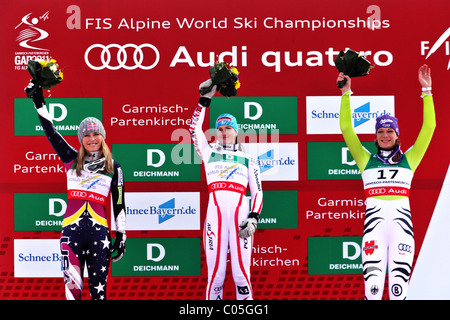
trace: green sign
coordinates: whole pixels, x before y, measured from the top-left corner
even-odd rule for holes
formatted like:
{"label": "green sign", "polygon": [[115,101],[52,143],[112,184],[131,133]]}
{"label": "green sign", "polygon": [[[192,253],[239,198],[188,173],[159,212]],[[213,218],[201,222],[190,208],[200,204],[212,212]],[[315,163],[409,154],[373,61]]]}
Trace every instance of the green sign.
{"label": "green sign", "polygon": [[264,201],[258,225],[258,228],[263,229],[298,229],[298,192],[293,190],[289,190],[287,191],[263,191],[263,197]]}
{"label": "green sign", "polygon": [[361,274],[362,270],[361,247],[362,237],[308,237],[308,274],[315,275],[338,274]]}
{"label": "green sign", "polygon": [[150,181],[200,181],[200,159],[194,149],[193,144],[183,144],[112,144],[112,151],[114,158],[120,163],[123,170],[125,181]]}
{"label": "green sign", "polygon": [[[361,179],[361,174],[349,150],[344,142],[307,142],[307,176],[308,180],[356,180]],[[362,145],[370,152],[376,152],[376,148],[373,142],[363,142]]]}
{"label": "green sign", "polygon": [[122,259],[112,264],[112,276],[200,276],[200,267],[201,257],[200,259],[201,243],[200,238],[128,238],[126,242],[126,252]]}
{"label": "green sign", "polygon": [[14,231],[61,231],[63,218],[67,205],[67,193],[16,193],[14,196]]}
{"label": "green sign", "polygon": [[[87,117],[95,117],[102,121],[102,98],[46,98],[46,107],[50,115],[53,120],[53,124],[61,135],[66,136],[76,136],[78,133],[78,127],[81,121]],[[14,121],[14,128],[15,136],[44,136],[45,134],[40,123],[36,110],[31,99],[23,98],[14,99],[14,108],[15,112]]]}
{"label": "green sign", "polygon": [[229,98],[217,96],[213,98],[209,111],[210,113],[210,120],[209,124],[210,128],[215,128],[215,122],[219,115],[225,113],[229,113],[236,117],[240,133],[254,134],[259,133],[263,130],[269,134],[272,130],[279,130],[278,134],[297,134],[298,130],[297,111],[298,108],[297,97],[240,97],[238,96]]}

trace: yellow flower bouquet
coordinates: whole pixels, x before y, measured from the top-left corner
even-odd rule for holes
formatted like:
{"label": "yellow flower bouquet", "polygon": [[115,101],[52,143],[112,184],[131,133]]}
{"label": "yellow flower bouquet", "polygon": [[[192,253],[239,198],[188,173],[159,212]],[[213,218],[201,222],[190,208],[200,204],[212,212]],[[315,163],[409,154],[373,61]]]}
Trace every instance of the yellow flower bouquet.
{"label": "yellow flower bouquet", "polygon": [[50,59],[49,61],[45,60],[36,61],[34,60],[28,60],[28,71],[32,77],[36,84],[40,85],[43,89],[48,90],[53,87],[60,83],[63,79],[63,73],[60,69],[55,59]]}
{"label": "yellow flower bouquet", "polygon": [[229,97],[237,95],[237,90],[240,86],[239,75],[237,68],[233,67],[228,63],[224,62],[216,62],[209,70],[210,76],[212,80],[212,85],[208,87],[199,89],[202,95],[211,91],[214,86],[217,86],[217,91],[223,95]]}

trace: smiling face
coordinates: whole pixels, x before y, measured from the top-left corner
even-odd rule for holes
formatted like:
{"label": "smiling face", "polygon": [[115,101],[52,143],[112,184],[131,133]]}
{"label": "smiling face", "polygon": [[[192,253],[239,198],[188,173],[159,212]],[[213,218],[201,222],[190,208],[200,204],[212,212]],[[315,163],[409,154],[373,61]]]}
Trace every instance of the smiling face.
{"label": "smiling face", "polygon": [[102,146],[103,137],[100,133],[92,132],[91,133],[84,135],[82,139],[82,144],[86,151],[92,153],[100,150]]}
{"label": "smiling face", "polygon": [[233,127],[225,125],[222,125],[217,128],[216,135],[217,139],[223,144],[235,144],[236,140],[237,134]]}
{"label": "smiling face", "polygon": [[393,149],[395,145],[398,138],[397,134],[394,129],[388,127],[386,128],[379,128],[376,133],[376,139],[380,148],[388,150]]}

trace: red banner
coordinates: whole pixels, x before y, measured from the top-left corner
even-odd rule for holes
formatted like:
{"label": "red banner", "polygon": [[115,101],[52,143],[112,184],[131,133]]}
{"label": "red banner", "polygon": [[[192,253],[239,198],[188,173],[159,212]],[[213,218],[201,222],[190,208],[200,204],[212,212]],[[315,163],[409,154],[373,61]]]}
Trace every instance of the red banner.
{"label": "red banner", "polygon": [[[154,203],[155,212],[177,212],[177,192],[200,192],[200,222],[202,227],[206,212],[208,192],[203,165],[195,158],[189,131],[191,116],[197,106],[199,84],[209,78],[208,68],[216,61],[227,61],[239,70],[238,99],[215,96],[207,113],[203,130],[209,128],[209,116],[232,111],[242,126],[242,136],[260,163],[263,191],[296,191],[298,198],[297,209],[276,197],[268,197],[260,218],[269,217],[261,222],[255,235],[251,276],[254,299],[364,299],[364,285],[356,254],[364,246],[353,239],[362,236],[364,209],[364,192],[358,169],[343,145],[338,123],[340,91],[336,86],[337,71],[333,62],[339,51],[349,49],[364,53],[373,66],[368,76],[352,79],[353,96],[361,99],[352,106],[356,115],[354,125],[362,142],[374,142],[373,115],[394,111],[399,122],[403,152],[413,145],[422,125],[421,87],[417,79],[418,67],[427,63],[432,69],[432,88],[437,124],[431,143],[414,177],[410,194],[417,258],[449,164],[448,141],[450,122],[448,79],[450,75],[450,42],[447,0],[436,0],[424,5],[423,1],[413,0],[402,6],[392,1],[379,1],[374,5],[357,2],[347,5],[334,1],[307,2],[291,0],[275,3],[271,1],[228,1],[222,4],[200,1],[95,1],[79,1],[73,6],[62,1],[25,1],[4,3],[0,21],[3,32],[3,45],[0,53],[3,64],[0,89],[2,125],[0,194],[3,210],[0,232],[0,280],[11,287],[0,292],[0,299],[64,299],[64,283],[61,275],[34,274],[30,257],[44,255],[22,240],[33,240],[38,248],[44,241],[60,239],[59,228],[44,232],[37,227],[17,232],[15,225],[22,209],[18,194],[38,194],[51,209],[29,203],[29,211],[44,211],[41,221],[62,210],[64,200],[55,200],[55,193],[66,193],[66,181],[61,162],[44,136],[31,101],[23,93],[28,81],[27,60],[55,58],[65,74],[62,83],[45,93],[47,108],[59,131],[74,148],[78,150],[77,126],[85,116],[94,115],[102,120],[106,131],[106,141],[124,171],[125,193],[164,193],[164,201]],[[207,278],[204,250],[202,245],[195,262],[201,265],[200,274],[122,277],[111,275],[108,279],[108,299],[204,299]],[[127,232],[127,238],[149,238],[151,257],[168,255],[170,250],[160,238],[201,238],[202,228],[195,230],[135,230]],[[348,251],[338,252],[339,260],[322,263],[335,266],[327,273],[308,265],[309,256],[321,263],[321,244],[308,248],[308,238],[330,237],[333,244]],[[224,299],[235,299],[232,275],[229,271],[224,287]],[[190,176],[174,170],[189,164]],[[146,171],[149,175],[133,179],[133,173]],[[345,263],[355,263],[355,270],[344,269]],[[170,218],[160,219],[161,223],[173,222],[177,217]],[[314,150],[314,159],[308,159],[307,150]],[[318,164],[325,174],[315,176]],[[82,299],[89,299],[86,284]],[[135,205],[132,212],[145,212]]]}

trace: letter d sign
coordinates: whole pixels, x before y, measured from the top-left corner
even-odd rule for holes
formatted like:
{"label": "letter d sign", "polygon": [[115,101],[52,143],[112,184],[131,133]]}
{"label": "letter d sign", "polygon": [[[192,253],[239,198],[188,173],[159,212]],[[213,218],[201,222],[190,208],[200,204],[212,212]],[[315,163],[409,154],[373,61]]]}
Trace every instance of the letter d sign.
{"label": "letter d sign", "polygon": [[[58,217],[63,216],[67,208],[67,204],[66,203],[63,199],[55,198],[50,198],[49,201],[49,215],[53,215]],[[55,203],[59,203],[61,207],[61,209],[57,212],[55,208]]]}
{"label": "letter d sign", "polygon": [[342,164],[348,164],[346,165],[352,166],[356,164],[356,162],[355,160],[349,161],[348,158],[349,151],[348,147],[343,147],[341,150],[341,154]]}
{"label": "letter d sign", "polygon": [[[154,243],[148,243],[147,246],[147,260],[149,260],[157,262],[161,261],[164,257],[165,255],[165,251],[164,247],[160,244]],[[158,252],[159,250],[159,255],[156,257],[153,256],[153,248],[154,248],[158,249],[154,251]]]}
{"label": "letter d sign", "polygon": [[[343,242],[343,258],[346,259],[353,260],[357,259],[360,255],[361,253],[361,249],[359,245],[357,243],[353,242]],[[354,254],[352,255],[349,254],[349,247],[353,247]]]}
{"label": "letter d sign", "polygon": [[[260,118],[263,112],[262,106],[259,103],[255,102],[245,102],[244,105],[244,118],[254,120],[256,120]],[[256,108],[256,114],[252,116],[250,114],[250,107],[252,106]]]}
{"label": "letter d sign", "polygon": [[[159,167],[163,165],[165,161],[165,155],[161,150],[157,149],[147,149],[147,166]],[[155,153],[159,155],[159,161],[156,163],[154,163],[153,154]]]}
{"label": "letter d sign", "polygon": [[[63,120],[67,117],[68,111],[67,113],[67,109],[63,104],[57,103],[49,103],[49,113],[52,119],[59,122]],[[56,117],[55,112],[56,110],[54,109],[59,108],[61,111],[61,115],[58,117]]]}

